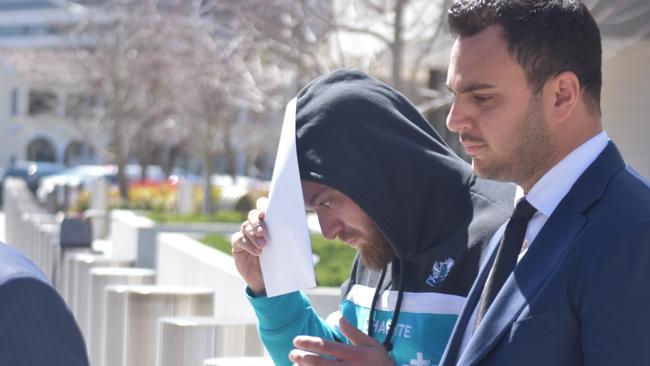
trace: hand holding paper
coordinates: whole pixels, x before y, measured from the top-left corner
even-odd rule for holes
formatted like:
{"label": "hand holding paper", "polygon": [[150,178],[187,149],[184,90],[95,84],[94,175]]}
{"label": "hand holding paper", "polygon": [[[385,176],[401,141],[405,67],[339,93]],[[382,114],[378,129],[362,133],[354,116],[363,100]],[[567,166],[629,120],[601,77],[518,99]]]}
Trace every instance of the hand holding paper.
{"label": "hand holding paper", "polygon": [[268,231],[263,221],[267,204],[267,198],[259,198],[256,204],[257,208],[249,212],[247,220],[242,225],[240,231],[234,234],[231,239],[232,251],[236,266],[238,271],[254,294],[258,295],[264,291],[265,287],[259,261],[259,257],[268,241]]}
{"label": "hand holding paper", "polygon": [[261,267],[268,296],[275,296],[301,289],[315,287],[315,281],[309,233],[307,225],[297,157],[296,147],[295,121],[296,117],[296,98],[287,104],[270,190],[270,195],[265,218],[265,222],[269,232],[269,241],[260,258]]}
{"label": "hand holding paper", "polygon": [[241,232],[234,234],[232,238],[233,252],[238,270],[254,293],[258,293],[265,289],[268,296],[274,296],[316,286],[314,274],[310,240],[308,231],[296,150],[295,126],[296,100],[294,99],[287,105],[270,190],[270,195],[266,212],[258,204],[259,211],[254,210],[242,226]]}

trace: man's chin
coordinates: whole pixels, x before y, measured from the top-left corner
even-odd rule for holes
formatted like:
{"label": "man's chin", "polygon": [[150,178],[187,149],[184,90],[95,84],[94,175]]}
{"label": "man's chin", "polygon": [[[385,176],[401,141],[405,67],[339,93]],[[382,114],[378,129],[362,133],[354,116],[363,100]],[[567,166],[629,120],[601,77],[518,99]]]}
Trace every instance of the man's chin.
{"label": "man's chin", "polygon": [[381,271],[385,269],[388,264],[393,260],[391,259],[386,259],[388,258],[381,259],[377,257],[370,258],[362,253],[361,254],[361,261],[365,267],[375,271]]}
{"label": "man's chin", "polygon": [[487,169],[481,161],[476,159],[477,158],[472,158],[472,168],[475,174],[480,177],[483,178],[491,178],[487,175],[489,175],[489,169]]}
{"label": "man's chin", "polygon": [[473,171],[477,176],[482,178],[505,182],[511,181],[504,177],[505,173],[505,169],[501,169],[499,165],[491,164],[493,165],[488,164],[484,161],[473,159],[472,164]]}

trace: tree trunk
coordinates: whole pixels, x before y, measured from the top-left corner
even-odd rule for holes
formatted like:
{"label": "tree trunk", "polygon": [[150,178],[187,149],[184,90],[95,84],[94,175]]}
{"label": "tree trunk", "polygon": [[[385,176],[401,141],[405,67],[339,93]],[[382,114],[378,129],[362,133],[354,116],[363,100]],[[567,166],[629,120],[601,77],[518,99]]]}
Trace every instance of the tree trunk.
{"label": "tree trunk", "polygon": [[235,160],[235,150],[232,144],[232,127],[229,123],[225,123],[222,129],[223,137],[223,142],[224,152],[226,155],[226,159],[228,162],[227,171],[234,180],[237,172],[237,163]]}
{"label": "tree trunk", "polygon": [[115,161],[117,169],[117,181],[120,197],[126,202],[128,202],[128,184],[125,172],[125,168],[127,161],[127,153],[124,144],[123,137],[120,130],[120,124],[113,122],[113,142],[115,157]]}
{"label": "tree trunk", "polygon": [[402,34],[403,10],[408,0],[396,0],[395,7],[395,16],[393,24],[394,28],[394,39],[391,47],[392,55],[392,86],[396,89],[401,91],[402,87],[402,75],[401,77],[403,58],[403,43]]}
{"label": "tree trunk", "polygon": [[213,157],[214,155],[211,149],[205,148],[203,155],[203,198],[202,209],[204,214],[208,215],[214,213],[214,204],[212,196],[212,192],[211,177],[213,173]]}

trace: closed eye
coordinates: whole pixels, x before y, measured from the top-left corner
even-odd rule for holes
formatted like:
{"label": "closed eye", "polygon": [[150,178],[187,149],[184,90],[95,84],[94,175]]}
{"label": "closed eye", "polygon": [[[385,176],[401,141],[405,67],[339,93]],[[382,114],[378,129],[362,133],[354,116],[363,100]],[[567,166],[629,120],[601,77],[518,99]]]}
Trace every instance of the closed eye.
{"label": "closed eye", "polygon": [[480,103],[484,103],[492,99],[492,96],[490,95],[473,95],[473,98],[475,102]]}
{"label": "closed eye", "polygon": [[330,208],[332,205],[331,201],[327,200],[329,201],[325,201],[318,203],[318,206],[322,207],[326,207]]}

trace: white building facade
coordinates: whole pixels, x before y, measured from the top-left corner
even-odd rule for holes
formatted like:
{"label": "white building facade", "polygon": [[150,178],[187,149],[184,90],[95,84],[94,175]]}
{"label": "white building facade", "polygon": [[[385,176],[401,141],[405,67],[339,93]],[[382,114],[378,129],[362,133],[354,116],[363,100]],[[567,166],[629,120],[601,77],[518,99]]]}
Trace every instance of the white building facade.
{"label": "white building facade", "polygon": [[62,163],[79,163],[96,161],[94,150],[87,144],[66,115],[66,92],[43,75],[38,75],[38,65],[55,63],[59,57],[65,50],[78,45],[79,40],[69,37],[70,30],[77,26],[85,14],[85,8],[69,1],[61,0],[0,0],[0,93],[0,168],[5,168],[14,160],[35,160]]}

